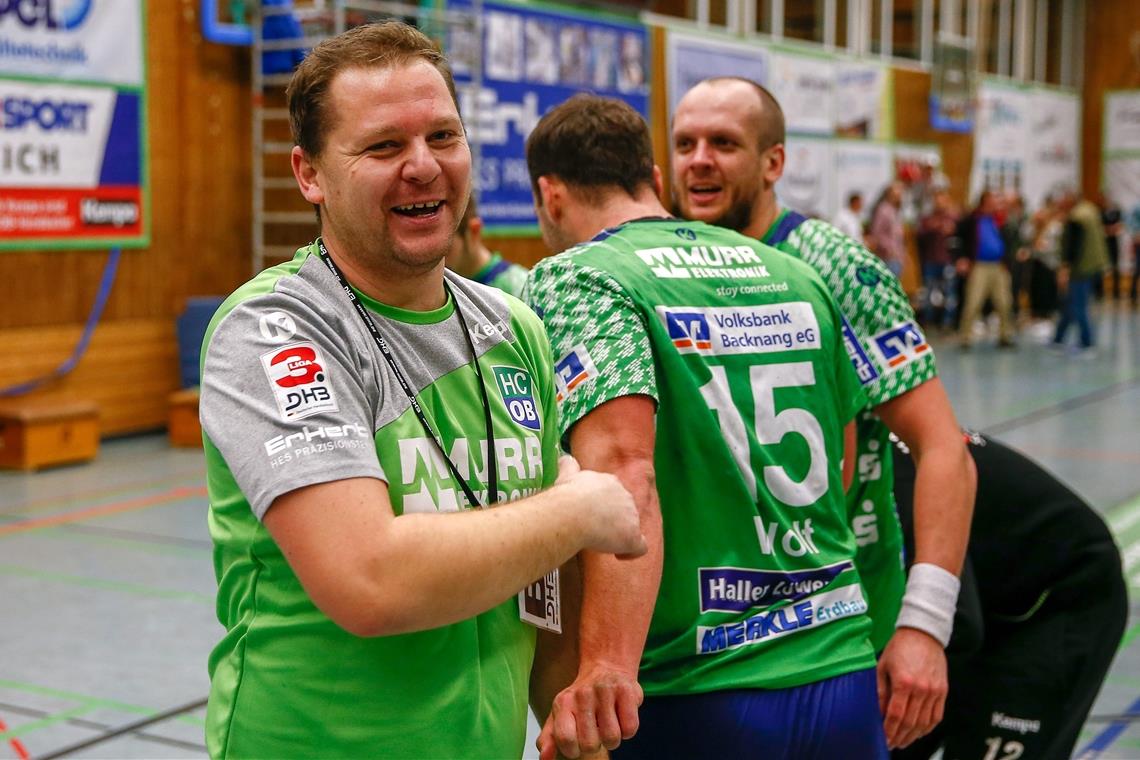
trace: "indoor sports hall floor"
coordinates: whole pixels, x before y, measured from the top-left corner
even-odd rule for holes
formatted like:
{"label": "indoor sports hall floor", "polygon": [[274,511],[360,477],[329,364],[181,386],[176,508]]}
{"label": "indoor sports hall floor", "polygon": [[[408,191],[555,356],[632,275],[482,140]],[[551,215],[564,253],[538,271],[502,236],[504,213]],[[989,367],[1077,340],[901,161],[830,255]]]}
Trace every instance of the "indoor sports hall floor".
{"label": "indoor sports hall floor", "polygon": [[[0,758],[53,756],[115,758],[204,758],[203,725],[207,653],[221,633],[212,609],[215,586],[205,519],[204,465],[200,450],[171,450],[161,434],[104,442],[96,463],[30,474],[0,473]],[[1039,460],[1082,494],[1107,518],[1117,535],[1134,592],[1140,588],[1140,314],[1110,306],[1099,308],[1100,354],[1093,360],[1077,360],[1048,353],[1026,332],[1018,351],[1000,352],[984,341],[962,354],[945,338],[932,336],[944,380],[962,423],[991,433]],[[1102,748],[1099,757],[1140,758],[1140,695],[1140,605],[1133,600],[1133,615],[1115,664],[1077,748]],[[178,714],[76,751],[67,749],[170,711]]]}

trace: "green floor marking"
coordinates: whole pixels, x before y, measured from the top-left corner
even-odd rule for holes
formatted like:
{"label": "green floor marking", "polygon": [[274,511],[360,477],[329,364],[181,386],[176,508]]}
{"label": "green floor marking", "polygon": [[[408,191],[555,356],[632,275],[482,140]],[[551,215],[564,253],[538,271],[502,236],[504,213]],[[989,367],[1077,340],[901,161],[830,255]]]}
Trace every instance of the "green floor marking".
{"label": "green floor marking", "polygon": [[133,595],[155,598],[179,599],[213,605],[216,601],[214,595],[195,592],[156,588],[122,582],[97,579],[81,576],[62,574],[9,565],[0,565],[0,575],[20,576],[97,589],[116,591]]}
{"label": "green floor marking", "polygon": [[59,526],[31,532],[27,535],[88,544],[103,544],[118,547],[125,547],[139,552],[161,556],[177,555],[198,560],[213,553],[212,546],[205,545],[198,547],[164,543],[158,543],[136,538],[92,534],[67,529],[71,526]]}
{"label": "green floor marking", "polygon": [[[107,709],[144,716],[157,714],[168,708],[157,709],[108,699],[100,698],[22,682],[0,679],[0,688],[10,689],[14,691],[76,701],[83,704],[76,709],[83,711],[89,711],[97,709]],[[171,719],[178,722],[197,727],[205,727],[205,717],[192,715],[193,711]]]}
{"label": "green floor marking", "polygon": [[75,717],[98,709],[99,705],[91,704],[82,705],[16,726],[4,732],[0,732],[0,741],[5,741],[10,738],[23,737],[29,734],[69,720]]}

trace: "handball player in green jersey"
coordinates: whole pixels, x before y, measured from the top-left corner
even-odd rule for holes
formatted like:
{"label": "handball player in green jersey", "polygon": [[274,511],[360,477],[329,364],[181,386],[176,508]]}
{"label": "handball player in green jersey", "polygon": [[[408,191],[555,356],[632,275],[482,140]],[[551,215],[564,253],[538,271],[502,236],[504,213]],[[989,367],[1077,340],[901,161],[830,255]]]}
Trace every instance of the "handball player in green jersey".
{"label": "handball player in green jersey", "polygon": [[[823,221],[807,219],[779,206],[774,187],[784,171],[784,118],[778,103],[767,90],[746,79],[727,77],[703,81],[687,92],[678,104],[671,127],[673,196],[684,217],[724,225],[803,260],[819,273],[841,308],[848,353],[870,400],[859,416],[855,482],[847,497],[851,524],[860,548],[856,562],[868,596],[875,648],[882,650],[879,666],[879,689],[890,746],[906,746],[940,721],[948,688],[944,648],[950,636],[975,487],[975,474],[951,408],[937,375],[932,351],[896,278],[870,252]],[[902,540],[892,494],[890,430],[907,442],[917,465],[914,499],[916,554],[910,576],[904,580],[901,559]]]}
{"label": "handball player in green jersey", "polygon": [[583,551],[579,668],[574,683],[558,694],[539,740],[544,759],[610,749],[615,758],[714,757],[887,758],[887,747],[876,694],[875,660],[842,489],[846,430],[854,444],[854,416],[868,401],[844,347],[839,309],[818,275],[808,265],[731,230],[670,217],[659,198],[662,186],[645,121],[623,101],[577,95],[545,114],[527,140],[527,156],[543,238],[557,255],[541,260],[530,274],[525,295],[547,326],[554,351],[563,442],[585,467],[616,473],[634,496],[650,552],[628,560]]}
{"label": "handball player in green jersey", "polygon": [[[582,550],[636,554],[645,552],[635,506],[617,478],[558,461],[556,406],[549,344],[538,318],[517,299],[445,271],[444,259],[470,193],[471,159],[448,65],[429,38],[409,26],[392,22],[359,27],[320,43],[309,52],[288,85],[293,170],[301,193],[318,211],[320,238],[299,249],[291,261],[262,272],[228,298],[209,325],[203,353],[201,407],[222,639],[210,655],[206,741],[211,757],[386,758],[518,758],[522,752],[537,628],[560,628],[557,569]],[[549,664],[534,662],[540,682]]]}

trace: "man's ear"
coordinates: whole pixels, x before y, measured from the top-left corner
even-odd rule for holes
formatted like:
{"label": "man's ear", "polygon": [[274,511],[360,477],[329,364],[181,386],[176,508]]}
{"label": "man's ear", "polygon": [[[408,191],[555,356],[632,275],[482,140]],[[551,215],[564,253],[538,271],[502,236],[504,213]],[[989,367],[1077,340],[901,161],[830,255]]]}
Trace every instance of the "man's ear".
{"label": "man's ear", "polygon": [[785,147],[783,143],[778,143],[766,151],[763,161],[763,175],[765,182],[769,185],[773,185],[782,177],[785,158]]}
{"label": "man's ear", "polygon": [[653,169],[653,184],[654,190],[659,199],[665,200],[666,198],[663,179],[663,173],[658,165],[654,164]]}
{"label": "man's ear", "polygon": [[480,242],[484,224],[481,218],[476,215],[468,220],[467,227],[467,235],[468,239],[474,242]]}
{"label": "man's ear", "polygon": [[301,192],[304,198],[315,205],[320,205],[326,198],[320,185],[319,173],[316,165],[299,146],[293,146],[291,154],[291,163],[293,172]]}
{"label": "man's ear", "polygon": [[567,188],[564,183],[556,177],[540,176],[537,181],[539,194],[538,199],[545,212],[553,222],[558,222],[564,214]]}

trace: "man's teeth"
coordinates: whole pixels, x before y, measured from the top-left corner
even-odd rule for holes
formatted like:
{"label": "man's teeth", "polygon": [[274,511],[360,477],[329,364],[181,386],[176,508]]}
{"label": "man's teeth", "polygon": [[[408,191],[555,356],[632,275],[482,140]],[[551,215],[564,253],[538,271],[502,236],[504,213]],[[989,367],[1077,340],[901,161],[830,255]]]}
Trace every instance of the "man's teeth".
{"label": "man's teeth", "polygon": [[417,209],[435,209],[440,205],[442,201],[433,201],[429,202],[419,203],[397,206],[396,209],[402,211],[409,211]]}

